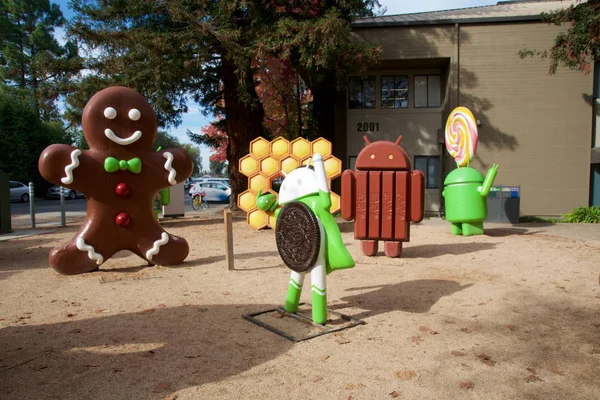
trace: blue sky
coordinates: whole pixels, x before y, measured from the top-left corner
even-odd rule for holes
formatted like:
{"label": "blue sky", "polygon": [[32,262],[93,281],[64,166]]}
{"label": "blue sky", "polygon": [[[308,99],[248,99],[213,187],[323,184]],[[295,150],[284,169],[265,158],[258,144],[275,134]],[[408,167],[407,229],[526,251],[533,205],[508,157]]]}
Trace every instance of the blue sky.
{"label": "blue sky", "polygon": [[[486,0],[423,0],[411,2],[404,0],[379,0],[380,4],[387,8],[386,15],[421,12],[480,6],[496,4],[497,0],[492,1]],[[191,143],[185,133],[188,129],[194,132],[199,132],[201,127],[209,124],[211,120],[202,115],[199,108],[194,104],[189,104],[189,112],[184,115],[182,124],[177,128],[172,129],[168,132],[176,137],[183,143]],[[69,19],[73,16],[73,12],[68,7],[68,0],[50,0],[59,5],[65,17]],[[201,145],[201,152],[203,159],[203,168],[208,169],[208,159],[211,153],[210,149]],[[64,34],[64,30],[58,30],[55,32],[57,37],[62,38]]]}

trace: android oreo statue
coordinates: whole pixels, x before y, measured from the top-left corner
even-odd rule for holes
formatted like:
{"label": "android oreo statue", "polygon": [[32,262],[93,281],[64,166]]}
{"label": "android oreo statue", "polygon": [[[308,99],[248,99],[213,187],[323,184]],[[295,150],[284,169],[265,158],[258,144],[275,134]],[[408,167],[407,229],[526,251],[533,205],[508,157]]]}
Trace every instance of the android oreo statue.
{"label": "android oreo statue", "polygon": [[313,157],[314,168],[309,162],[286,175],[281,185],[277,201],[275,196],[271,193],[262,194],[262,190],[258,192],[257,203],[258,208],[264,211],[275,211],[276,225],[275,232],[278,251],[285,264],[292,270],[284,310],[289,313],[297,313],[306,272],[311,272],[312,311],[313,323],[321,325],[327,322],[327,304],[326,275],[337,269],[354,268],[354,261],[344,245],[338,225],[330,212],[331,200],[323,159],[320,153],[315,153]]}
{"label": "android oreo statue", "polygon": [[465,236],[480,235],[484,233],[483,223],[487,218],[487,197],[497,173],[498,164],[494,164],[488,171],[485,177],[477,170],[469,166],[476,149],[478,136],[476,122],[471,111],[464,107],[456,107],[448,117],[445,133],[446,148],[457,164],[457,168],[450,172],[446,177],[442,194],[445,200],[446,220],[452,223],[452,234]]}

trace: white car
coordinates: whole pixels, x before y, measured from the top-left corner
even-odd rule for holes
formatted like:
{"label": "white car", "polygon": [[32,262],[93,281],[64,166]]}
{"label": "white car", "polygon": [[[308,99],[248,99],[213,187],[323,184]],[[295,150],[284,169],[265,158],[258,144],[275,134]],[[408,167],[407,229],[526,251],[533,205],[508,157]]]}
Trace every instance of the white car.
{"label": "white car", "polygon": [[28,185],[15,181],[9,181],[10,195],[10,200],[14,201],[29,202],[29,189]]}
{"label": "white car", "polygon": [[220,182],[212,182],[208,181],[194,184],[190,186],[189,194],[192,196],[194,192],[200,191],[204,192],[206,196],[203,198],[207,201],[226,202],[230,202],[231,191],[230,187]]}

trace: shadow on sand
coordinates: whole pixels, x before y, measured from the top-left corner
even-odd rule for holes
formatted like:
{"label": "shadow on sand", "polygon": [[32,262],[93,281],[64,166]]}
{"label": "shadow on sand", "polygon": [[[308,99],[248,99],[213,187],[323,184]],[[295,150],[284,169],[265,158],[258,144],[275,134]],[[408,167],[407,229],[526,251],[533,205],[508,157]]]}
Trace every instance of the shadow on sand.
{"label": "shadow on sand", "polygon": [[393,311],[401,311],[415,313],[427,313],[439,299],[470,287],[472,284],[462,285],[455,281],[443,280],[415,280],[386,285],[350,288],[346,291],[360,291],[371,290],[367,292],[342,297],[340,300],[348,304],[333,305],[329,308],[339,311],[349,307],[355,307],[366,311],[351,316],[359,319]]}

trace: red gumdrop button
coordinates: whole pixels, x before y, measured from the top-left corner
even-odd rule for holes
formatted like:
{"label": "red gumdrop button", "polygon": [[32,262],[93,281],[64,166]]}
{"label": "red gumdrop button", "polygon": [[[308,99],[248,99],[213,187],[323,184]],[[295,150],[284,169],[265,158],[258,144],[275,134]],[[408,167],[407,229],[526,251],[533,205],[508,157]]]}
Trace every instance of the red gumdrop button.
{"label": "red gumdrop button", "polygon": [[125,183],[121,183],[116,186],[116,193],[120,196],[124,196],[128,195],[130,189],[128,185]]}
{"label": "red gumdrop button", "polygon": [[126,213],[119,213],[116,217],[116,224],[121,227],[126,227],[129,225],[131,221],[131,217]]}

